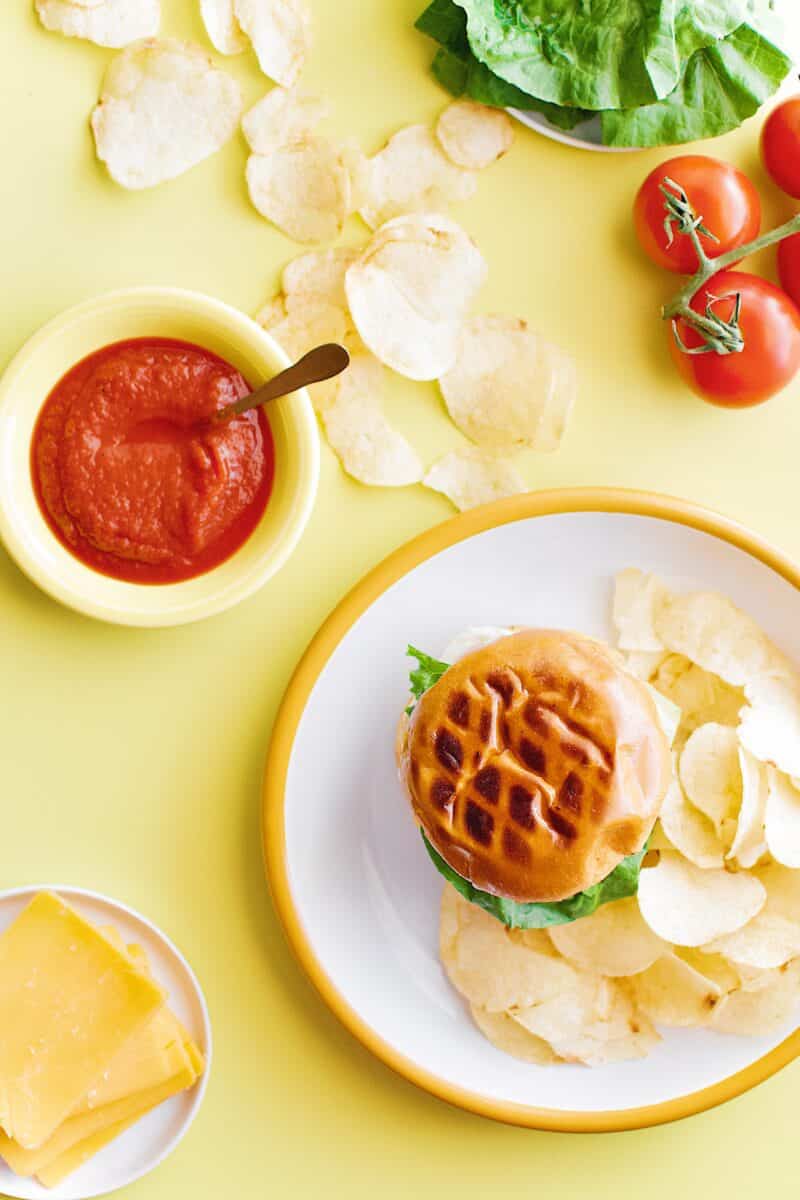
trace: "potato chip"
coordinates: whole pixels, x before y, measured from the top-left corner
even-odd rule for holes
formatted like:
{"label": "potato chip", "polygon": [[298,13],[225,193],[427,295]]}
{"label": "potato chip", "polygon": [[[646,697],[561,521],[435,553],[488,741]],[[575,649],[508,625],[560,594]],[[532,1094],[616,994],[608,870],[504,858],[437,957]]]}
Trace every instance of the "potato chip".
{"label": "potato chip", "polygon": [[253,152],[260,155],[268,155],[285,145],[298,141],[302,141],[315,132],[318,125],[329,116],[330,106],[326,100],[302,92],[296,87],[288,89],[277,85],[247,111],[242,120],[242,129],[247,142]]}
{"label": "potato chip", "polygon": [[469,169],[478,170],[488,167],[509,151],[514,141],[514,130],[511,120],[503,110],[488,107],[470,100],[461,99],[451,104],[441,113],[436,126],[436,136],[446,154],[456,165]]}
{"label": "potato chip", "polygon": [[423,480],[425,486],[446,496],[460,512],[513,495],[524,493],[528,490],[527,484],[513,465],[507,461],[473,448],[466,448],[448,453],[435,462],[429,469]]}
{"label": "potato chip", "polygon": [[679,595],[668,595],[657,613],[656,631],[663,642],[670,650],[684,655],[698,665],[718,676],[733,686],[743,686],[771,672],[775,665],[776,651],[756,623],[724,596],[716,593],[695,592]]}
{"label": "potato chip", "polygon": [[[287,315],[285,296],[281,293],[263,305],[255,316],[255,320],[265,329],[271,332],[278,324],[286,319]],[[291,355],[289,348],[285,347]]]}
{"label": "potato chip", "polygon": [[399,215],[444,210],[451,203],[465,200],[472,196],[476,187],[476,175],[455,165],[445,154],[428,126],[419,124],[404,128],[392,137],[385,147],[370,159],[368,195],[360,210],[362,218],[373,230]]}
{"label": "potato chip", "polygon": [[304,306],[310,302],[322,301],[337,306],[346,312],[347,306],[344,283],[346,270],[359,258],[359,250],[348,248],[336,248],[323,251],[314,251],[301,255],[289,262],[283,272],[282,283],[289,310],[293,311],[297,305]]}
{"label": "potato chip", "polygon": [[671,748],[676,737],[682,718],[681,710],[672,702],[648,684],[646,685],[655,705],[658,718],[664,732],[668,744]]}
{"label": "potato chip", "polygon": [[790,868],[800,869],[800,790],[792,780],[774,767],[767,767],[767,797],[765,813],[765,834],[768,850],[774,860]]}
{"label": "potato chip", "polygon": [[443,891],[440,932],[440,948],[444,967],[453,985],[473,1004],[492,1012],[502,1012],[517,1007],[524,1008],[575,990],[579,981],[579,974],[569,963],[542,953],[510,937],[502,924],[462,897],[449,885]]}
{"label": "potato chip", "polygon": [[539,1030],[546,1031],[546,1039],[558,1056],[566,1061],[577,1062],[592,1066],[645,1057],[660,1040],[647,1016],[635,1008],[627,992],[613,980],[584,976],[582,997],[578,1001],[572,993],[549,1000],[538,1006],[512,1011],[511,1016],[531,1031]]}
{"label": "potato chip", "polygon": [[243,33],[235,16],[233,0],[200,0],[201,15],[210,41],[216,50],[223,55],[234,55],[242,53],[249,48],[249,41]]}
{"label": "potato chip", "polygon": [[800,965],[796,962],[785,966],[776,982],[772,986],[753,991],[741,990],[731,993],[722,999],[712,1018],[711,1027],[720,1032],[737,1035],[763,1037],[779,1032],[796,1014],[800,995]]}
{"label": "potato chip", "polygon": [[459,226],[442,215],[426,214],[397,218],[380,229],[361,256],[346,272],[345,285],[349,307],[356,327],[365,344],[377,358],[402,375],[417,380],[430,380],[447,371],[455,359],[464,312],[486,277],[486,263],[474,243]]}
{"label": "potato chip", "polygon": [[714,981],[698,971],[691,965],[676,955],[667,953],[644,972],[628,981],[637,1005],[657,1024],[673,1027],[696,1027],[708,1022],[722,997],[721,990]]}
{"label": "potato chip", "polygon": [[709,818],[688,801],[678,780],[674,779],[669,787],[663,803],[660,815],[661,828],[672,846],[693,864],[702,869],[719,869],[724,866],[725,848]]}
{"label": "potato chip", "polygon": [[207,55],[196,46],[173,40],[148,40],[129,47],[112,61],[106,73],[102,94],[90,118],[99,158],[104,161],[114,181],[129,189],[147,188],[177,176],[220,149],[236,130],[241,110],[241,95],[237,82],[213,65]]}
{"label": "potato chip", "polygon": [[513,450],[528,446],[543,451],[554,451],[560,446],[577,394],[574,362],[558,348],[532,332],[523,320],[500,316],[474,317],[465,324],[455,364],[439,378],[440,389],[451,419],[466,436],[482,447],[497,450]]}
{"label": "potato chip", "polygon": [[42,24],[47,30],[57,32],[69,37],[82,38],[108,48],[122,48],[143,38],[153,37],[158,33],[161,15],[160,0],[137,0],[136,4],[127,0],[106,0],[94,6],[77,5],[70,0],[36,0],[36,10]]}
{"label": "potato chip", "polygon": [[593,915],[564,925],[552,927],[548,932],[556,948],[561,954],[581,968],[612,977],[619,977],[635,975],[651,966],[668,948],[643,920],[635,896],[600,906]]}
{"label": "potato chip", "polygon": [[350,177],[351,195],[351,212],[359,212],[368,198],[371,185],[371,160],[367,158],[357,140],[353,137],[343,138],[340,144],[340,158]]}
{"label": "potato chip", "polygon": [[715,984],[723,995],[738,989],[741,984],[740,972],[723,956],[718,954],[711,954],[695,948],[689,948],[677,947],[674,952],[677,956]]}
{"label": "potato chip", "polygon": [[800,692],[794,680],[786,680],[751,685],[747,690],[752,703],[742,711],[739,736],[742,743],[754,756],[763,762],[773,764],[790,776],[800,776]]}
{"label": "potato chip", "polygon": [[743,868],[753,868],[767,852],[764,827],[767,798],[767,769],[740,746],[739,753],[742,783],[742,800],[737,819],[736,834],[726,857],[736,859]]}
{"label": "potato chip", "polygon": [[665,652],[663,644],[655,631],[655,612],[668,592],[662,582],[655,576],[634,568],[629,568],[618,573],[615,582],[612,617],[617,633],[617,644],[620,649],[628,651],[643,651],[657,654],[663,658]]}
{"label": "potato chip", "polygon": [[642,916],[657,935],[666,941],[682,946],[699,947],[741,928],[763,908],[766,900],[766,890],[757,878],[746,873],[732,873],[725,870],[699,868],[676,852],[662,851],[657,865],[641,872],[638,895]]}
{"label": "potato chip", "polygon": [[714,723],[709,723],[698,728],[688,740],[680,756],[679,769],[681,783],[689,801],[710,819],[720,836],[724,820],[737,816],[742,800],[742,778],[738,739],[734,729]]}
{"label": "potato chip", "polygon": [[[608,1014],[618,990],[615,983],[588,972],[574,969],[572,974],[565,977],[565,986],[560,994],[552,994],[530,1005],[512,1007],[509,1014],[526,1029],[551,1044],[573,1042],[579,1038],[593,1021],[601,1019]],[[551,942],[551,953],[555,950]],[[556,960],[563,963],[563,959]]]}
{"label": "potato chip", "polygon": [[550,1065],[559,1061],[557,1056],[546,1042],[527,1031],[520,1023],[504,1012],[491,1012],[471,1004],[470,1009],[475,1023],[483,1034],[497,1049],[520,1060],[538,1065]]}
{"label": "potato chip", "polygon": [[751,878],[757,881],[765,891],[766,900],[758,913],[742,928],[709,941],[707,948],[710,952],[724,955],[735,964],[762,970],[780,967],[800,954],[800,874],[777,864],[770,864],[757,870]]}
{"label": "potato chip", "polygon": [[295,83],[305,64],[311,45],[311,18],[304,0],[234,0],[234,13],[242,30],[252,42],[261,70],[275,82],[287,88]]}
{"label": "potato chip", "polygon": [[[339,306],[320,299],[309,298],[305,303],[300,303],[297,296],[289,309],[289,298],[281,295],[264,305],[256,316],[256,320],[271,334],[290,358],[296,360],[315,347],[330,342],[342,344],[351,349],[351,338],[346,312]],[[311,385],[309,392],[316,411],[320,412],[334,400],[338,389],[338,378]]]}
{"label": "potato chip", "polygon": [[682,715],[678,742],[682,745],[699,726],[707,723],[734,726],[738,724],[740,712],[746,701],[742,689],[732,687],[716,676],[693,663],[682,655],[668,654],[659,665],[652,680],[653,686],[680,707]]}
{"label": "potato chip", "polygon": [[303,140],[282,146],[269,155],[251,155],[247,161],[246,176],[250,198],[256,209],[292,239],[303,244],[328,241],[338,237],[350,209],[350,177],[341,160],[336,146],[326,139],[310,137]]}
{"label": "potato chip", "polygon": [[323,407],[321,415],[329,443],[339,458],[345,471],[361,483],[377,486],[404,486],[420,482],[423,472],[421,460],[409,442],[390,425],[381,408],[382,367],[369,355],[354,355],[344,375],[340,377],[334,400]]}
{"label": "potato chip", "polygon": [[664,662],[667,655],[665,651],[629,651],[623,656],[626,669],[642,681],[647,682],[653,681],[659,669]]}

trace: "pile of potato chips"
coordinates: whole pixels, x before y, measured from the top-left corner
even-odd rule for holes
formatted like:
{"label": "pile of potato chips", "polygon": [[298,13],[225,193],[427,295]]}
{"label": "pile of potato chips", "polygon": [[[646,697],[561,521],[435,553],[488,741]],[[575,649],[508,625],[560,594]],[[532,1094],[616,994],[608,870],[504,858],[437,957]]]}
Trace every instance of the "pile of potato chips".
{"label": "pile of potato chips", "polygon": [[659,579],[635,569],[618,576],[613,615],[620,649],[628,668],[680,708],[681,718],[673,744],[674,776],[650,845],[656,864],[642,868],[638,897],[607,904],[590,917],[545,931],[511,931],[446,887],[441,912],[441,956],[450,979],[469,1002],[477,1026],[500,1050],[539,1065],[565,1060],[593,1065],[645,1056],[661,1040],[656,1027],[704,1027],[727,1035],[766,1036],[781,1030],[796,1012],[800,995],[800,674],[752,620],[719,593],[672,594]]}
{"label": "pile of potato chips", "polygon": [[[521,319],[501,316],[469,316],[470,307],[487,274],[486,263],[473,241],[457,223],[437,209],[473,193],[476,169],[490,165],[509,148],[513,134],[506,114],[461,100],[443,110],[435,131],[419,124],[400,131],[370,160],[351,142],[335,143],[318,136],[316,129],[328,110],[322,100],[276,87],[244,117],[243,128],[252,151],[247,170],[251,196],[256,207],[296,240],[326,240],[337,235],[349,213],[356,211],[375,232],[360,247],[310,252],[291,262],[284,273],[282,290],[256,317],[293,358],[323,341],[338,341],[351,350],[352,366],[343,378],[312,390],[329,441],[347,472],[362,483],[394,487],[421,482],[463,509],[527,490],[510,456],[526,447],[553,452],[561,443],[576,395],[575,366],[565,354],[533,333]],[[413,446],[387,422],[382,405],[385,368],[414,381],[437,380],[450,420],[473,444],[446,454],[426,471]]]}
{"label": "pile of potato chips", "polygon": [[[221,55],[236,55],[253,48],[262,71],[277,84],[244,114],[240,85],[199,46],[159,36],[161,0],[35,0],[38,16],[47,29],[123,50],[109,65],[91,121],[98,156],[117,184],[129,189],[149,188],[178,176],[220,149],[241,127],[250,152],[246,167],[247,188],[255,209],[294,242],[317,245],[338,240],[347,218],[356,213],[373,234],[358,247],[305,254],[285,268],[282,291],[256,317],[293,358],[324,342],[344,343],[353,358],[346,376],[314,388],[313,398],[330,444],[346,472],[363,484],[394,487],[423,483],[462,510],[527,490],[511,457],[526,446],[547,452],[559,448],[576,396],[575,370],[570,358],[532,332],[524,320],[502,316],[469,316],[471,305],[486,276],[486,263],[471,238],[443,210],[475,193],[477,174],[508,152],[513,140],[513,127],[506,113],[464,99],[448,105],[433,128],[420,123],[400,130],[370,159],[352,138],[331,139],[318,131],[331,112],[326,100],[302,92],[296,85],[311,46],[311,21],[305,0],[198,0],[209,40]],[[387,420],[382,402],[387,368],[413,381],[437,380],[449,418],[471,444],[449,452],[427,469],[413,445]]]}

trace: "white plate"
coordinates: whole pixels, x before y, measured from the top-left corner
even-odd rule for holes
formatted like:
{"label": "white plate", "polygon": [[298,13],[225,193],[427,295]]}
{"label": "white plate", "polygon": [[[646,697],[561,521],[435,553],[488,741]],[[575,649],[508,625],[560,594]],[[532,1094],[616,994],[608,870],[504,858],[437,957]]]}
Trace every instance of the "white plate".
{"label": "white plate", "polygon": [[211,1067],[212,1041],[209,1013],[201,987],[189,964],[171,941],[148,920],[130,908],[104,896],[80,889],[56,885],[40,885],[0,893],[0,934],[4,931],[36,894],[42,891],[54,891],[94,925],[112,924],[127,942],[137,943],[145,949],[154,976],[166,991],[170,1008],[190,1032],[205,1056],[206,1064],[204,1074],[195,1086],[165,1102],[135,1124],[56,1188],[48,1189],[33,1180],[17,1176],[0,1161],[0,1194],[30,1200],[88,1200],[128,1185],[155,1168],[177,1145],[187,1131],[203,1100]]}
{"label": "white plate", "polygon": [[504,1056],[480,1035],[441,969],[437,949],[440,878],[428,860],[396,776],[393,747],[396,722],[408,692],[407,642],[438,655],[452,636],[470,625],[538,623],[610,638],[609,615],[613,576],[631,564],[660,573],[675,588],[719,588],[749,612],[800,662],[800,572],[734,524],[678,501],[636,493],[592,489],[523,496],[458,517],[409,544],[376,570],[345,600],[316,637],[287,693],[274,734],[265,779],[265,850],[273,895],[295,951],[329,1006],[369,1048],[408,1078],[442,1097],[483,1114],[540,1128],[613,1129],[653,1124],[707,1108],[749,1088],[800,1053],[800,1033],[790,1024],[776,1036],[745,1040],[701,1030],[667,1031],[663,1043],[649,1059],[592,1070],[575,1066],[537,1068]]}
{"label": "white plate", "polygon": [[[606,153],[628,153],[638,148],[607,146],[603,144],[600,118],[595,116],[577,125],[571,132],[564,131],[551,124],[542,114],[513,108],[508,110],[516,119],[536,132],[550,139],[575,148]],[[796,64],[800,64],[800,13],[797,8],[798,0],[778,0],[777,9],[784,27],[785,40],[782,44]],[[777,102],[797,93],[800,89],[797,78],[797,71],[793,68],[776,95],[765,107],[769,109]],[[671,147],[664,146],[665,151]]]}

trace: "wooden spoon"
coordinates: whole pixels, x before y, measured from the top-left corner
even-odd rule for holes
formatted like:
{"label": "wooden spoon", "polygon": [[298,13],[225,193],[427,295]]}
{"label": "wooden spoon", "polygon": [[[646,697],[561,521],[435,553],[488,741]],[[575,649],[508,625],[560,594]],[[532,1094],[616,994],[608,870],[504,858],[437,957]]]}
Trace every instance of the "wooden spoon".
{"label": "wooden spoon", "polygon": [[349,364],[350,356],[345,348],[335,343],[328,343],[314,348],[289,367],[280,372],[252,393],[220,409],[211,419],[212,425],[223,423],[236,416],[307,386],[333,378],[343,372]]}

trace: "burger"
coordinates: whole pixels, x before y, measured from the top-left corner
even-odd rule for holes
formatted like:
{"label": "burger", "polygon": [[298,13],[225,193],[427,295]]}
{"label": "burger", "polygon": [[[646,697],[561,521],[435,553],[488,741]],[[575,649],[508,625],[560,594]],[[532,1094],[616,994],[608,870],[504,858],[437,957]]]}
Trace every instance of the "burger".
{"label": "burger", "polygon": [[614,651],[592,638],[570,632],[531,628],[516,630],[468,650],[452,665],[408,648],[417,665],[411,674],[412,701],[402,718],[397,741],[400,776],[429,854],[436,868],[462,895],[513,928],[540,928],[586,917],[601,904],[635,894],[646,847],[671,778],[670,717],[656,693],[626,669]]}

